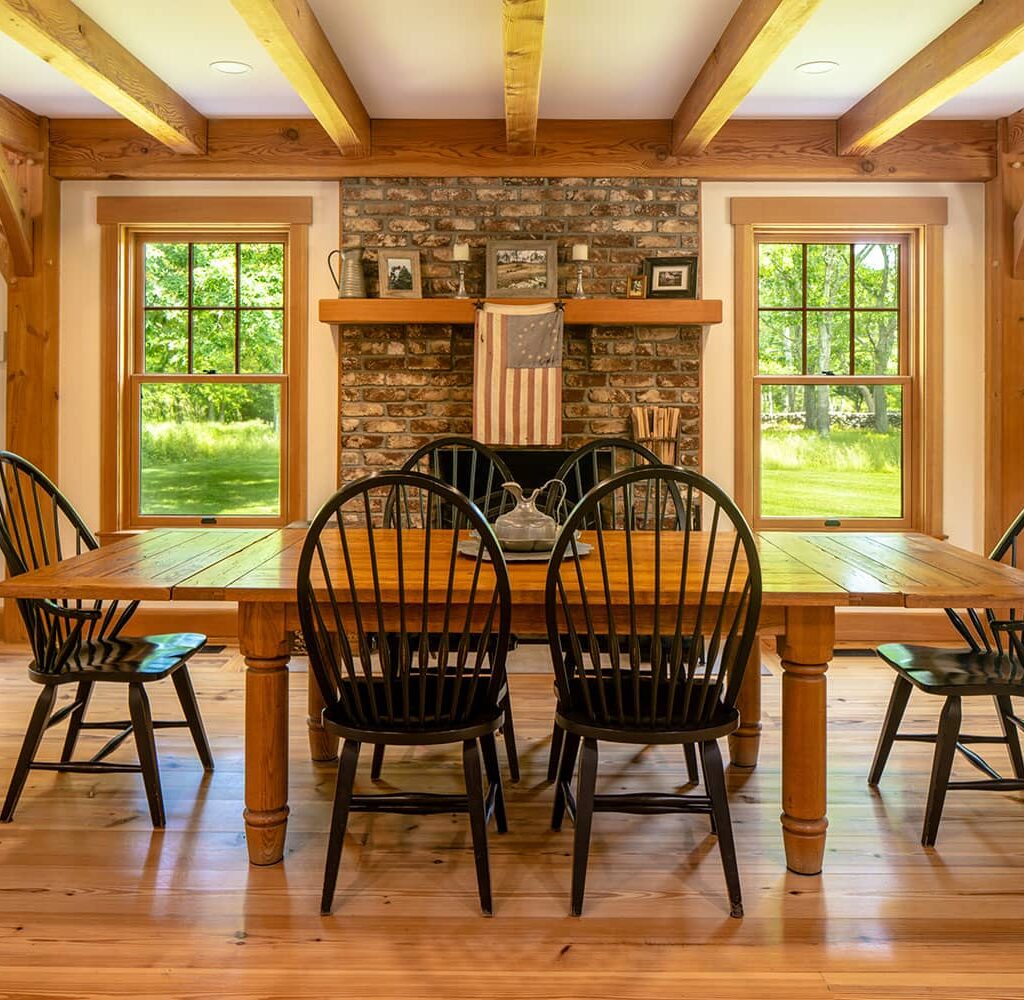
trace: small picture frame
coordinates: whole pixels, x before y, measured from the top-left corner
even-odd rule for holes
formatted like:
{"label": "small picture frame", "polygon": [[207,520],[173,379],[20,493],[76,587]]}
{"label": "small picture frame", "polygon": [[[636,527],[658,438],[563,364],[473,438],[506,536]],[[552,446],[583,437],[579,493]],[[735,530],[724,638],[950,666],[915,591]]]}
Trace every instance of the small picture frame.
{"label": "small picture frame", "polygon": [[646,298],[696,298],[697,284],[697,256],[682,256],[680,257],[666,257],[647,259],[644,263],[644,273],[646,281]]}
{"label": "small picture frame", "polygon": [[420,261],[420,251],[401,248],[394,249],[382,249],[378,251],[378,262],[380,294],[381,298],[422,298],[422,291]]}
{"label": "small picture frame", "polygon": [[627,278],[626,297],[632,299],[642,299],[646,297],[647,291],[647,274],[634,275]]}
{"label": "small picture frame", "polygon": [[557,271],[557,241],[496,240],[487,242],[486,253],[486,297],[509,298],[558,298]]}

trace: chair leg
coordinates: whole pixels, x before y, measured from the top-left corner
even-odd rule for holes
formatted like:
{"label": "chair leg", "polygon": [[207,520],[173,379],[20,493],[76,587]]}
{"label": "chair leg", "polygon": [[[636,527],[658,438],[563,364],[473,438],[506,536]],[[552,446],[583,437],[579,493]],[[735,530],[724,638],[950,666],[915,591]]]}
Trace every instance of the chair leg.
{"label": "chair leg", "polygon": [[922,845],[934,847],[953,762],[961,723],[961,701],[959,697],[953,696],[947,698],[941,713],[936,741],[922,836]]}
{"label": "chair leg", "polygon": [[480,753],[477,741],[473,739],[463,741],[463,763],[468,809],[472,836],[481,909],[485,915],[492,915],[492,905],[485,807],[482,782]]}
{"label": "chair leg", "polygon": [[563,731],[556,723],[556,728],[561,734],[562,749],[559,758],[559,771],[556,783],[551,826],[552,830],[560,831],[566,806],[566,789],[570,786],[575,768],[580,741],[580,737],[573,733]]}
{"label": "chair leg", "polygon": [[723,867],[730,901],[730,916],[739,918],[743,916],[743,908],[735,845],[733,837],[723,762],[717,741],[711,740],[701,744],[701,753],[705,782],[714,815]]}
{"label": "chair leg", "polygon": [[694,785],[699,783],[699,775],[697,763],[697,758],[695,746],[691,743],[683,744],[684,755],[686,766],[688,783]]}
{"label": "chair leg", "polygon": [[206,772],[214,771],[213,757],[187,666],[183,665],[171,677],[200,760]]}
{"label": "chair leg", "polygon": [[62,763],[71,762],[91,694],[94,682],[88,681],[83,681],[78,684],[74,700],[81,703],[80,707],[74,710],[69,717],[69,723],[60,759]]}
{"label": "chair leg", "polygon": [[547,773],[547,781],[551,783],[555,782],[558,777],[560,756],[562,751],[564,732],[556,722],[553,726]]}
{"label": "chair leg", "polygon": [[45,685],[38,696],[11,780],[0,817],[1,822],[11,822],[31,766],[43,737],[56,695],[56,687],[52,685]]}
{"label": "chair leg", "polygon": [[877,786],[880,780],[905,711],[913,687],[904,677],[897,675],[891,694],[885,718],[867,780],[870,786]]}
{"label": "chair leg", "polygon": [[379,781],[381,777],[384,758],[386,749],[384,744],[375,744],[373,748],[371,764],[371,779],[374,781]]}
{"label": "chair leg", "polygon": [[595,795],[598,764],[598,745],[595,739],[587,738],[583,740],[578,783],[577,802],[572,869],[571,912],[574,917],[582,914]]}
{"label": "chair leg", "polygon": [[1011,718],[1014,714],[1011,696],[997,696],[995,700],[1004,736],[1007,742],[1007,747],[1014,775],[1018,779],[1024,780],[1024,758],[1022,754],[1017,728]]}
{"label": "chair leg", "polygon": [[130,683],[128,695],[129,709],[137,751],[144,781],[153,827],[158,828],[164,827],[166,822],[160,779],[153,724],[148,697],[141,683]]}
{"label": "chair leg", "polygon": [[504,715],[502,728],[509,768],[511,782],[515,783],[520,780],[520,771],[510,694],[506,684],[505,695],[501,705]]}
{"label": "chair leg", "polygon": [[495,796],[494,813],[497,832],[501,834],[507,833],[508,829],[506,812],[500,768],[498,761],[496,740],[493,733],[481,737],[480,741],[485,771],[489,785],[495,789]]}
{"label": "chair leg", "polygon": [[345,740],[340,754],[325,868],[321,905],[321,915],[330,915],[340,864],[344,838],[353,795],[353,790],[361,744],[351,740]]}

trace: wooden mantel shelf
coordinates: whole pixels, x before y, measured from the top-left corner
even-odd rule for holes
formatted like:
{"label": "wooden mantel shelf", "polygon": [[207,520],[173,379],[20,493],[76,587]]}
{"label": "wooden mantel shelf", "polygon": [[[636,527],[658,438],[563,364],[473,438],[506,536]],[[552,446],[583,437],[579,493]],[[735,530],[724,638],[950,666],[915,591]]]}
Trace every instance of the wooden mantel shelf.
{"label": "wooden mantel shelf", "polygon": [[[618,326],[669,325],[699,325],[716,324],[722,321],[722,300],[593,298],[589,299],[565,299],[565,323],[571,325]],[[473,324],[475,316],[475,300],[448,298],[398,299],[336,299],[320,299],[319,320],[329,324],[355,325],[428,324]],[[523,304],[547,300],[493,300]]]}

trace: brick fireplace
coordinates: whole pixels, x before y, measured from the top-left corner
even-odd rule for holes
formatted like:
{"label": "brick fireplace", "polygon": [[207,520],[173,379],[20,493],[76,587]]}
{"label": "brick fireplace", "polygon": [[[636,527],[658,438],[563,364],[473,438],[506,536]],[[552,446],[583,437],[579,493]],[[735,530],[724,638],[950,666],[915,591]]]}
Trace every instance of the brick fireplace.
{"label": "brick fireplace", "polygon": [[[378,294],[376,252],[382,246],[420,249],[424,297],[451,296],[457,284],[451,246],[457,237],[473,248],[466,281],[470,296],[484,295],[484,246],[488,239],[557,239],[559,244],[559,289],[567,295],[576,274],[569,258],[573,242],[588,242],[591,256],[583,275],[590,297],[623,297],[628,276],[641,272],[644,258],[697,252],[699,203],[697,181],[683,178],[345,178],[341,183],[341,246],[364,246],[368,294]],[[340,460],[343,481],[401,462],[413,448],[439,435],[471,433],[473,347],[471,326],[408,325],[339,327],[341,421]],[[566,327],[563,400],[563,449],[572,449],[598,436],[629,435],[629,406],[637,404],[665,404],[681,406],[681,462],[700,465],[700,326],[643,327]]]}

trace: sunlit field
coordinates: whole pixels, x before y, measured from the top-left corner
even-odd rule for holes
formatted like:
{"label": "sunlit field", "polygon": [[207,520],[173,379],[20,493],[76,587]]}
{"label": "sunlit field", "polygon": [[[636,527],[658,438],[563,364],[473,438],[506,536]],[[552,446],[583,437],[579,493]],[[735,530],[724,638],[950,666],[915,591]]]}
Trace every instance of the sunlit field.
{"label": "sunlit field", "polygon": [[901,516],[901,433],[897,430],[884,433],[857,429],[846,430],[834,429],[825,437],[813,431],[788,429],[764,430],[761,443],[761,516],[886,518]]}

